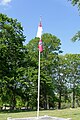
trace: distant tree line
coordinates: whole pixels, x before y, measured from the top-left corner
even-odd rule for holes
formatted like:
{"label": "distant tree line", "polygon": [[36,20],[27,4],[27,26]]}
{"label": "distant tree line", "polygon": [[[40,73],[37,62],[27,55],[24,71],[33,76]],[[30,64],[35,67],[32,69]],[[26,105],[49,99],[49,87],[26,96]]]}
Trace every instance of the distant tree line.
{"label": "distant tree line", "polygon": [[[37,109],[37,98],[38,70],[38,46],[39,38],[35,38],[31,40],[28,44],[24,45],[25,39],[26,39],[23,33],[23,28],[19,22],[15,19],[10,18],[3,14],[0,14],[0,109],[3,109],[3,107],[8,107],[11,109],[20,109],[25,106],[25,109]],[[80,107],[80,54],[71,54],[61,55],[62,51],[60,47],[61,45],[61,41],[55,36],[49,33],[45,33],[42,35],[43,45],[43,51],[41,54],[41,65],[40,86],[40,109],[54,109],[59,108],[57,109],[72,107]]]}

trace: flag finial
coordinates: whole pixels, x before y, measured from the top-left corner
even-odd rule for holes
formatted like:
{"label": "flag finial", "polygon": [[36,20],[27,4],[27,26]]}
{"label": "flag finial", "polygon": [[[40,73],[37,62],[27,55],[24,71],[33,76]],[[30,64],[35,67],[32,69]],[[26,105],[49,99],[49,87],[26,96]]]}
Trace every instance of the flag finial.
{"label": "flag finial", "polygon": [[42,20],[42,16],[40,16],[40,23]]}
{"label": "flag finial", "polygon": [[40,21],[39,26],[42,27],[42,17],[40,15]]}

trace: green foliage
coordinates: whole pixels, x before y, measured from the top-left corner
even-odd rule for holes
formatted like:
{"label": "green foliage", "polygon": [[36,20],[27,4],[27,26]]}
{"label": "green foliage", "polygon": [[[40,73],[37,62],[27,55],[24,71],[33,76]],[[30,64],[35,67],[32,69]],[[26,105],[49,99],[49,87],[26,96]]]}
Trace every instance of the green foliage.
{"label": "green foliage", "polygon": [[[55,66],[55,62],[57,63],[55,59],[56,59],[60,49],[60,44],[61,46],[60,40],[55,36],[51,34],[47,33],[46,33],[42,35],[43,47],[44,51],[43,49],[43,53],[41,53],[41,61],[40,59],[41,65],[41,71],[40,69],[41,73],[40,78],[41,85],[40,102],[40,106],[45,109],[47,109],[47,104],[52,104],[51,103],[51,102],[49,103],[49,102],[51,98],[53,102],[53,95],[55,100],[55,95],[53,91],[54,87],[54,85],[52,83],[52,73],[53,75],[52,71],[54,64]],[[31,60],[30,64],[34,63],[32,64],[33,68],[35,67],[34,71],[32,69],[31,73],[33,76],[30,77],[30,75],[29,76],[30,81],[32,79],[33,81],[32,82],[34,83],[34,87],[36,88],[37,83],[36,85],[36,83],[38,78],[38,76],[35,76],[35,74],[38,68],[38,45],[39,39],[37,38],[35,38],[31,40],[26,46],[26,47],[28,51],[29,57],[30,55]],[[37,89],[35,89],[36,92],[37,94],[37,91],[36,91]],[[33,71],[34,73],[33,75]],[[53,108],[53,105],[52,106]]]}
{"label": "green foliage", "polygon": [[0,14],[0,74],[1,90],[0,88],[1,100],[2,98],[3,102],[7,102],[14,108],[16,104],[16,98],[17,92],[16,92],[18,88],[17,89],[18,83],[18,72],[17,74],[19,68],[23,67],[23,63],[24,59],[23,57],[25,56],[24,52],[24,48],[23,43],[25,40],[25,36],[23,34],[23,29],[20,23],[15,19],[9,18],[5,15],[4,14]]}
{"label": "green foliage", "polygon": [[71,40],[74,42],[76,41],[80,41],[80,31],[78,31],[73,37]]}
{"label": "green foliage", "polygon": [[[20,23],[15,19],[9,18],[5,15],[4,14],[0,14],[0,109],[2,109],[4,105],[6,110],[6,106],[9,106],[11,110],[12,109],[17,108],[22,109],[20,108],[25,107],[27,109],[37,109],[37,98],[38,70],[38,55],[39,51],[38,48],[39,38],[35,38],[30,41],[27,45],[23,45],[24,40],[25,42],[25,37],[23,34],[23,29]],[[72,107],[80,106],[80,58],[80,54],[71,54],[61,55],[59,54],[63,52],[60,49],[61,41],[55,36],[49,33],[46,33],[42,35],[43,47],[43,51],[40,55],[40,108],[43,109],[58,108],[56,107],[60,108],[58,109],[71,106]],[[75,39],[79,37],[77,35]]]}
{"label": "green foliage", "polygon": [[[79,12],[80,10],[80,0],[69,0],[67,1],[71,1],[71,2],[73,6],[77,5]],[[71,40],[74,42],[78,40],[80,40],[80,31],[78,31],[73,37]]]}
{"label": "green foliage", "polygon": [[78,6],[78,10],[80,10],[80,0],[69,0],[67,1],[71,1],[71,2],[73,6],[77,5]]}
{"label": "green foliage", "polygon": [[[67,87],[70,87],[72,94],[73,92],[72,99],[73,101],[72,106],[74,109],[75,105],[75,100],[77,100],[79,102],[77,99],[77,89],[79,85],[80,87],[80,74],[79,76],[80,72],[80,54],[76,54],[72,55],[74,54],[70,54],[65,56],[67,61],[68,61],[69,64],[68,69],[68,74],[67,72],[68,76],[68,81],[67,81],[69,86]],[[80,97],[79,95],[78,97]]]}

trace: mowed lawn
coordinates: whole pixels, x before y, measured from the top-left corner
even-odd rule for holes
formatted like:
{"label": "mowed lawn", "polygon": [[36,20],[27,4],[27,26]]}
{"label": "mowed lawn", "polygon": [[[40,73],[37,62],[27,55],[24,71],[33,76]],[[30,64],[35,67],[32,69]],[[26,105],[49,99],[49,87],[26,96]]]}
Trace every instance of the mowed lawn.
{"label": "mowed lawn", "polygon": [[[72,120],[80,120],[80,108],[73,108],[75,109],[70,108],[72,109],[68,109],[56,110],[46,110],[40,111],[40,116],[46,115],[51,116],[57,117],[68,118],[72,118]],[[5,112],[7,113],[0,112],[0,120],[7,120],[8,117],[17,118],[23,118],[36,116],[37,112],[36,114],[36,111],[30,111],[32,112],[28,111],[30,112],[26,111],[28,112],[21,112],[9,113]]]}

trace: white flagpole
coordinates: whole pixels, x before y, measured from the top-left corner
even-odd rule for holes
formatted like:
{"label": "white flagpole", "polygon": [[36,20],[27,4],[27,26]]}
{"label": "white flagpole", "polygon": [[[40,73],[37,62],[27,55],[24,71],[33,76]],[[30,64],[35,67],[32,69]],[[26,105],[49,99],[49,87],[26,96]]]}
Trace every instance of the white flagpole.
{"label": "white flagpole", "polygon": [[39,62],[38,75],[38,100],[37,113],[37,117],[39,117],[39,106],[40,94],[40,50],[39,52]]}
{"label": "white flagpole", "polygon": [[[42,50],[43,49],[39,49],[39,60],[38,73],[38,92],[37,105],[37,117],[39,117],[39,109],[40,97],[40,53]],[[38,27],[37,37],[39,37],[41,41],[42,30],[41,17],[40,19],[40,23]]]}

